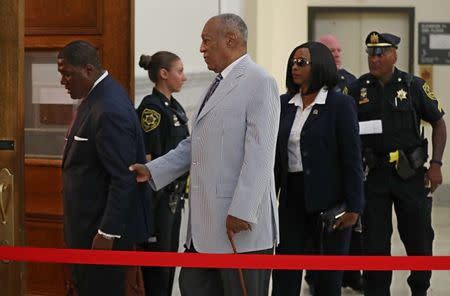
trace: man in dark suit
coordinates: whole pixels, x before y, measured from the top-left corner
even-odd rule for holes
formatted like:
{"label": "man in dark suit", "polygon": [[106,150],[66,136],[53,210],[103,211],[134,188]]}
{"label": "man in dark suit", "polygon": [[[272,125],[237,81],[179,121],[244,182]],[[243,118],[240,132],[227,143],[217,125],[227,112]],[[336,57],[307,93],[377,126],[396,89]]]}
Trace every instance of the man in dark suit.
{"label": "man in dark suit", "polygon": [[[96,49],[85,41],[74,41],[65,46],[59,53],[57,62],[62,84],[66,88],[72,99],[81,99],[75,118],[68,131],[62,163],[64,198],[64,225],[65,243],[68,248],[105,250],[125,250],[132,249],[133,245],[146,239],[150,234],[149,216],[150,194],[146,183],[137,184],[134,174],[127,169],[130,164],[145,161],[144,146],[139,123],[133,106],[125,90],[101,67]],[[72,269],[74,284],[80,296],[89,295],[124,295],[125,277],[125,267],[85,265],[75,265]]]}

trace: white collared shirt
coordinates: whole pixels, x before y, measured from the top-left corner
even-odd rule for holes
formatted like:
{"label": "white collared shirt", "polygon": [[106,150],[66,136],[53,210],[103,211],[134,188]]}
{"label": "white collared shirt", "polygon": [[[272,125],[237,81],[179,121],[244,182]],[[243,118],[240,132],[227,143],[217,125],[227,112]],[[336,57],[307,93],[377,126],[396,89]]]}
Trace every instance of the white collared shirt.
{"label": "white collared shirt", "polygon": [[106,69],[103,74],[96,80],[88,93],[86,97],[90,94],[90,93],[95,87],[97,85],[108,75],[108,71]]}
{"label": "white collared shirt", "polygon": [[237,64],[245,57],[249,54],[245,54],[239,58],[225,68],[220,74],[222,75],[223,79],[227,78],[226,77],[232,70],[235,66]]}
{"label": "white collared shirt", "polygon": [[288,151],[288,172],[302,172],[303,170],[302,160],[301,156],[300,137],[302,129],[308,117],[311,112],[312,108],[315,104],[325,104],[328,91],[325,87],[322,87],[314,100],[310,105],[303,109],[303,102],[300,93],[297,93],[289,102],[289,104],[294,104],[297,108],[296,114],[292,126],[289,138],[287,147]]}

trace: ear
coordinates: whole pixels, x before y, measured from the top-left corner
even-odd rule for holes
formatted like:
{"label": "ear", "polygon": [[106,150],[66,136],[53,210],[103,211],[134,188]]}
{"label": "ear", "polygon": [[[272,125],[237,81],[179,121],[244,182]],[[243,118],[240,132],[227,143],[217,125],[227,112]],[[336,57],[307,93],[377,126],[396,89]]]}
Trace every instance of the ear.
{"label": "ear", "polygon": [[237,40],[237,36],[235,32],[227,32],[225,36],[226,36],[226,45],[228,48],[235,47]]}
{"label": "ear", "polygon": [[93,76],[96,71],[95,67],[91,64],[86,64],[83,68],[84,71],[87,77],[89,77]]}
{"label": "ear", "polygon": [[162,68],[159,70],[159,74],[162,79],[165,80],[168,78],[168,73],[167,69]]}

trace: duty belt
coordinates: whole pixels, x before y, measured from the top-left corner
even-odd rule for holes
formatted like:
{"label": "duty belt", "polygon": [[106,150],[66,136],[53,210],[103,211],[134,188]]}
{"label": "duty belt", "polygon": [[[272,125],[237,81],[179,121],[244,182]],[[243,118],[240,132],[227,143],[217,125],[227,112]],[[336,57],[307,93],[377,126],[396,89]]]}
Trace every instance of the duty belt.
{"label": "duty belt", "polygon": [[415,174],[417,169],[423,166],[426,161],[428,156],[426,150],[423,146],[418,146],[410,151],[407,155],[404,150],[396,150],[383,155],[376,154],[370,149],[364,149],[364,162],[366,166],[370,169],[380,168],[389,166],[394,165],[397,172],[399,176],[403,179],[407,179]]}

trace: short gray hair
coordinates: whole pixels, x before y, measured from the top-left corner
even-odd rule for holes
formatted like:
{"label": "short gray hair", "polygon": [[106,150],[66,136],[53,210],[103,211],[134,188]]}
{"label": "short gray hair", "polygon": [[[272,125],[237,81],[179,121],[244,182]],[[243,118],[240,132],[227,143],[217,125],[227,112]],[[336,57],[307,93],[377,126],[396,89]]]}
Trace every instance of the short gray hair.
{"label": "short gray hair", "polygon": [[225,32],[230,31],[235,31],[239,36],[242,40],[245,45],[247,45],[248,31],[246,23],[243,21],[241,17],[235,14],[230,13],[226,13],[224,14],[220,14],[217,16],[220,20],[224,26],[223,29]]}

